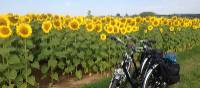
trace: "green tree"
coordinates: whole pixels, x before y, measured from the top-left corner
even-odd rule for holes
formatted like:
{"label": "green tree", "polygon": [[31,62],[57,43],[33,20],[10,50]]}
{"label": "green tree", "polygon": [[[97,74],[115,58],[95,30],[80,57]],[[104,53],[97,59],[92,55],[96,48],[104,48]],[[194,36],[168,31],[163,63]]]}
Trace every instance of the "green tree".
{"label": "green tree", "polygon": [[153,12],[143,12],[139,14],[141,15],[140,16],[144,17],[147,16],[155,16],[157,14]]}

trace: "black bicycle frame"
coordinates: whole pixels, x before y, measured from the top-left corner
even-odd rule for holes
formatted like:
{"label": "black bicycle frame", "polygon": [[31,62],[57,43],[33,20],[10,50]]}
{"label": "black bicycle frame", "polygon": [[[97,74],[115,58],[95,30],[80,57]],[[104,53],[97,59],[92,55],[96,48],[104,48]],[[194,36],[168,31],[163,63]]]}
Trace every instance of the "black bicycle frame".
{"label": "black bicycle frame", "polygon": [[[134,88],[138,86],[137,82],[136,81],[131,79],[130,74],[129,75],[128,71],[126,67],[129,63],[128,64],[125,60],[127,59],[124,59],[124,62],[122,66],[124,72],[126,76],[129,83],[131,84],[132,88]],[[138,69],[136,65],[136,63],[133,57],[135,55],[131,55],[132,57],[132,62],[134,65],[135,71],[133,72],[136,72],[137,75],[139,73]],[[130,64],[131,64],[131,63],[130,62]]]}

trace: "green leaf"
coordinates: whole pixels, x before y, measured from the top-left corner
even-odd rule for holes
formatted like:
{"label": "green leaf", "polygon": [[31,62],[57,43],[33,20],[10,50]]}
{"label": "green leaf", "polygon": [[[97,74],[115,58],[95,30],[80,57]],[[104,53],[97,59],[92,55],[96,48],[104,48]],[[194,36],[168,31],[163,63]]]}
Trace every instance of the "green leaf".
{"label": "green leaf", "polygon": [[77,58],[73,58],[73,62],[76,67],[78,64],[80,64],[81,60]]}
{"label": "green leaf", "polygon": [[53,73],[51,74],[51,78],[55,80],[58,80],[58,75],[56,71],[55,73]]}
{"label": "green leaf", "polygon": [[27,80],[27,81],[30,85],[34,86],[36,82],[35,79],[35,77],[33,76],[29,76]]}
{"label": "green leaf", "polygon": [[10,64],[16,64],[20,63],[20,60],[18,56],[17,55],[13,55],[9,57],[8,62]]}
{"label": "green leaf", "polygon": [[9,54],[10,50],[9,48],[0,48],[0,52],[1,50],[0,55],[3,55],[1,56],[5,57]]}
{"label": "green leaf", "polygon": [[98,68],[95,64],[92,68],[94,72],[98,72]]}
{"label": "green leaf", "polygon": [[4,80],[1,76],[0,78],[0,82],[1,84]]}
{"label": "green leaf", "polygon": [[82,77],[82,71],[79,70],[75,72],[75,76],[79,79],[83,78]]}
{"label": "green leaf", "polygon": [[15,81],[19,82],[23,82],[23,78],[21,74],[19,74],[19,76],[18,74],[15,80]]}
{"label": "green leaf", "polygon": [[65,63],[63,61],[59,61],[58,66],[60,69],[64,69]]}
{"label": "green leaf", "polygon": [[57,60],[52,58],[48,61],[48,66],[54,68],[57,66]]}
{"label": "green leaf", "polygon": [[40,69],[40,66],[38,61],[36,61],[30,65],[33,66],[31,67],[38,69]]}
{"label": "green leaf", "polygon": [[68,73],[72,72],[75,68],[75,66],[73,65],[68,65],[70,66],[66,66],[68,67],[63,70],[67,73]]}
{"label": "green leaf", "polygon": [[33,61],[34,58],[33,55],[28,55],[28,57],[26,59],[30,61]]}
{"label": "green leaf", "polygon": [[85,67],[86,69],[87,65],[85,61],[83,61],[81,62],[81,63],[84,69]]}
{"label": "green leaf", "polygon": [[24,69],[22,71],[22,75],[25,77],[30,75],[32,71],[31,68],[26,69],[28,70]]}
{"label": "green leaf", "polygon": [[90,59],[87,61],[87,64],[90,66],[88,67],[92,67],[94,65],[94,61]]}
{"label": "green leaf", "polygon": [[9,71],[7,71],[3,74],[5,75],[7,79],[14,80],[17,76],[17,71],[13,69]]}
{"label": "green leaf", "polygon": [[8,88],[14,88],[14,84],[9,84]]}
{"label": "green leaf", "polygon": [[65,52],[55,52],[55,56],[59,58],[65,58],[66,57]]}
{"label": "green leaf", "polygon": [[82,50],[79,54],[78,52],[78,57],[80,58],[84,58],[84,52]]}
{"label": "green leaf", "polygon": [[26,43],[28,48],[33,48],[33,46],[34,46],[32,41],[31,40],[27,40]]}
{"label": "green leaf", "polygon": [[17,70],[23,69],[25,66],[26,65],[22,64],[22,61],[21,63],[10,65],[10,68]]}
{"label": "green leaf", "polygon": [[21,86],[20,84],[18,88],[27,88],[27,87],[26,83],[22,83]]}
{"label": "green leaf", "polygon": [[8,66],[7,64],[6,64],[0,64],[0,72],[2,72],[9,67]]}
{"label": "green leaf", "polygon": [[41,70],[42,73],[45,74],[48,72],[49,68],[47,65],[42,65]]}

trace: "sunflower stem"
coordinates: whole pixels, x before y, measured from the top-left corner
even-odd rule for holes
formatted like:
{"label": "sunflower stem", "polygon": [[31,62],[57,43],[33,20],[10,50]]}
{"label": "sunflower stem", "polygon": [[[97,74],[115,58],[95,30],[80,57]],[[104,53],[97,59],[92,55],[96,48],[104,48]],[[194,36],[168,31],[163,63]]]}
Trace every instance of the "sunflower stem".
{"label": "sunflower stem", "polygon": [[[5,57],[3,57],[2,59],[3,61],[3,65],[5,62]],[[5,46],[3,43],[3,48],[4,50]]]}
{"label": "sunflower stem", "polygon": [[[2,59],[3,59],[3,64],[5,64],[5,59],[6,61],[6,63],[9,67],[8,59],[5,55]],[[11,80],[9,78],[8,80],[9,84],[11,84]],[[3,48],[6,48],[6,46],[7,45],[3,44]],[[10,69],[8,67],[8,73],[10,73]],[[5,42],[6,42],[6,41],[5,40]]]}
{"label": "sunflower stem", "polygon": [[27,73],[28,67],[28,63],[26,57],[26,53],[27,55],[26,51],[27,47],[26,46],[26,39],[24,39],[24,45],[25,43],[24,47],[25,45],[24,50],[24,56],[26,63],[25,61],[26,65],[26,70],[25,68],[26,74],[26,86],[28,86],[27,81],[28,77]]}

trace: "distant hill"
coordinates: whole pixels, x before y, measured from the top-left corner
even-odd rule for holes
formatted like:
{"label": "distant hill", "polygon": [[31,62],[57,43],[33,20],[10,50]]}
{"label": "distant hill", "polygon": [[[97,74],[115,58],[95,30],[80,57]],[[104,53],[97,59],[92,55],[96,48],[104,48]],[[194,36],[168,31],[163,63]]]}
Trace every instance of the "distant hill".
{"label": "distant hill", "polygon": [[159,16],[169,16],[167,17],[175,16],[186,17],[193,18],[197,17],[195,18],[200,18],[200,14],[175,14],[171,15],[156,15]]}

